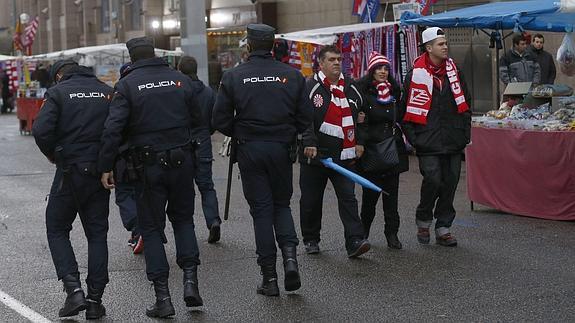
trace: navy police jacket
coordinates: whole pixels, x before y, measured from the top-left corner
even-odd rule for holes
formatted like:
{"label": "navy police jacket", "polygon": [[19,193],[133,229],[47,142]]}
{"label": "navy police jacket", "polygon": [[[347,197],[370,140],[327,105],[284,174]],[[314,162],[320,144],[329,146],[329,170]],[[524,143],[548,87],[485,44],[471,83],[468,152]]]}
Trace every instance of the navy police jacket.
{"label": "navy police jacket", "polygon": [[138,61],[131,65],[129,71],[116,85],[108,116],[102,138],[102,146],[98,163],[98,171],[107,172],[112,170],[120,146],[127,147],[142,147],[147,146],[156,151],[168,150],[189,144],[191,140],[191,127],[196,125],[200,118],[200,113],[195,100],[194,91],[189,77],[170,68],[164,59],[155,57]]}
{"label": "navy police jacket", "polygon": [[201,114],[201,122],[197,126],[192,129],[192,137],[194,140],[203,141],[209,139],[214,131],[211,124],[212,114],[216,98],[214,91],[209,87],[208,87],[199,79],[190,77],[197,99],[196,98]]}
{"label": "navy police jacket", "polygon": [[98,80],[88,68],[79,65],[64,75],[61,81],[47,91],[42,107],[33,125],[32,132],[38,146],[45,156],[54,162],[54,151],[59,146],[63,148],[63,162],[70,164],[85,162],[95,162],[98,157],[98,151],[100,147],[100,140],[109,109],[109,105],[113,90],[106,84]]}
{"label": "navy police jacket", "polygon": [[261,51],[256,51],[250,54],[248,61],[226,72],[222,79],[213,113],[213,127],[225,135],[241,140],[271,141],[288,143],[293,141],[298,133],[302,132],[311,124],[313,109],[307,95],[304,78],[299,71],[284,63],[274,60],[269,52]]}

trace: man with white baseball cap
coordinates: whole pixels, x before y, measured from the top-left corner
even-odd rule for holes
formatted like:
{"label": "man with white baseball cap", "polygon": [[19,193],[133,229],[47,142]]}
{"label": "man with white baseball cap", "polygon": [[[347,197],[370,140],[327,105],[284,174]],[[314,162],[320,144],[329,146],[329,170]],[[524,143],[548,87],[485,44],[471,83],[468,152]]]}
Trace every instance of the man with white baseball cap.
{"label": "man with white baseball cap", "polygon": [[421,48],[425,51],[414,62],[413,70],[407,74],[404,84],[404,94],[401,101],[401,109],[405,109],[404,128],[406,136],[416,151],[419,161],[419,166],[423,179],[421,190],[420,202],[416,210],[417,237],[420,244],[430,244],[430,228],[434,218],[436,219],[435,229],[436,243],[445,246],[457,246],[457,240],[449,231],[455,216],[453,202],[460,175],[462,151],[469,142],[471,121],[470,100],[462,75],[453,61],[448,55],[448,45],[445,33],[440,27],[430,27],[423,32]]}

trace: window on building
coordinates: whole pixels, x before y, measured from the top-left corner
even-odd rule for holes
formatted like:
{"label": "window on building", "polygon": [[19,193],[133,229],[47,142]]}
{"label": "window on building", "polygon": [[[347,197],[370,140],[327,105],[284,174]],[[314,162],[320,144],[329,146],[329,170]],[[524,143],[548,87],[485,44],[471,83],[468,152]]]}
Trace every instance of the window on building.
{"label": "window on building", "polygon": [[110,32],[110,4],[109,0],[103,0],[101,1],[100,12],[100,32],[105,33]]}

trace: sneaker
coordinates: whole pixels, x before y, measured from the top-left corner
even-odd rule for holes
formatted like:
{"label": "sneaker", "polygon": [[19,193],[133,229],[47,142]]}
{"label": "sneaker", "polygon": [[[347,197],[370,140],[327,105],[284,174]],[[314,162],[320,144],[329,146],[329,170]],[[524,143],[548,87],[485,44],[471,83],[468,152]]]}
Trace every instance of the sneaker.
{"label": "sneaker", "polygon": [[138,236],[137,239],[138,239],[136,244],[134,245],[133,250],[133,254],[138,254],[142,253],[142,252],[144,248],[144,244],[143,239],[141,236]]}
{"label": "sneaker", "polygon": [[220,240],[221,234],[220,224],[219,221],[212,224],[209,231],[208,243],[212,244],[217,242]]}
{"label": "sneaker", "polygon": [[450,233],[446,233],[446,234],[436,237],[436,243],[442,246],[453,247],[457,246],[457,241],[455,237]]}
{"label": "sneaker", "polygon": [[317,241],[312,240],[312,241],[305,242],[305,250],[306,254],[318,254],[320,251],[320,249]]}
{"label": "sneaker", "polygon": [[129,239],[128,240],[128,246],[133,249],[137,243],[137,240],[139,236],[131,235]]}
{"label": "sneaker", "polygon": [[430,232],[429,228],[418,228],[417,235],[417,239],[420,244],[429,244],[430,242]]}
{"label": "sneaker", "polygon": [[348,256],[349,258],[353,258],[358,257],[363,254],[370,250],[371,246],[368,240],[366,239],[362,239],[364,240],[359,240],[353,241],[350,245],[352,246],[347,250]]}

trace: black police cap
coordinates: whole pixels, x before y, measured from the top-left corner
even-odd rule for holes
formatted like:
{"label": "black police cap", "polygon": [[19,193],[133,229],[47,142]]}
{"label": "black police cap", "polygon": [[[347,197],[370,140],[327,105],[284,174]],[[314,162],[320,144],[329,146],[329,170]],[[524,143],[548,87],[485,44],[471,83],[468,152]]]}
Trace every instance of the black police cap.
{"label": "black police cap", "polygon": [[74,60],[70,59],[66,59],[62,60],[59,60],[54,63],[51,68],[50,72],[50,76],[51,80],[55,81],[55,78],[61,68],[67,65],[78,65]]}
{"label": "black police cap", "polygon": [[154,48],[153,41],[150,37],[143,36],[145,37],[132,38],[127,43],[126,41],[126,46],[129,52],[131,52],[134,48],[139,47],[145,46],[149,47]]}
{"label": "black police cap", "polygon": [[265,24],[248,24],[247,29],[247,39],[254,40],[262,40],[260,41],[275,40],[275,28]]}

